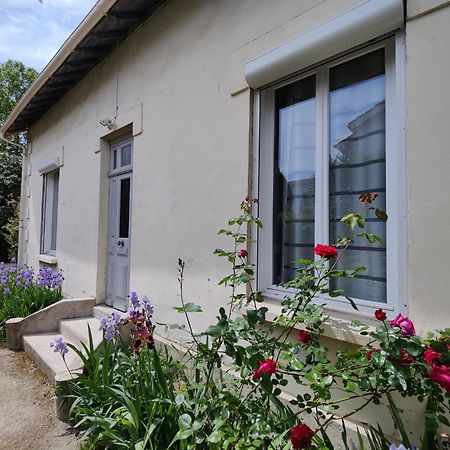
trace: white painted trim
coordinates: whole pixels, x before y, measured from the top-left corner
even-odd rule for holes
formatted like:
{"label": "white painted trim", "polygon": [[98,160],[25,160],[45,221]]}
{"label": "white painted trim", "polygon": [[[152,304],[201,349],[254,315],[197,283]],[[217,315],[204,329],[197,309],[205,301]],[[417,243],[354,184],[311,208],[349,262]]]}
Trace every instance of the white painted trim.
{"label": "white painted trim", "polygon": [[296,72],[300,68],[305,68],[357,46],[383,35],[403,27],[404,21],[403,0],[368,0],[368,1],[352,9],[308,32],[268,52],[245,65],[245,77],[250,87],[258,88]]}
{"label": "white painted trim", "polygon": [[47,160],[41,164],[38,170],[41,175],[45,175],[46,174],[59,169],[62,165],[60,162],[60,160],[59,156],[54,158]]}
{"label": "white painted trim", "polygon": [[47,254],[39,254],[38,256],[38,260],[41,262],[43,262],[50,265],[56,265],[58,261],[56,256],[54,256]]}
{"label": "white painted trim", "polygon": [[[406,173],[405,128],[405,46],[403,32],[398,32],[396,36],[354,52],[319,67],[314,71],[309,71],[257,92],[255,96],[255,121],[254,126],[256,138],[254,144],[254,197],[259,197],[258,214],[264,224],[264,228],[257,233],[257,245],[252,252],[253,261],[257,261],[257,278],[255,288],[262,291],[266,298],[280,301],[287,295],[291,295],[295,292],[272,284],[272,217],[273,191],[274,93],[276,89],[309,76],[314,72],[322,85],[327,82],[327,74],[329,69],[334,66],[380,48],[386,48],[386,147],[387,211],[389,215],[387,233],[388,247],[388,279],[387,304],[358,299],[354,299],[360,309],[357,315],[372,316],[374,309],[383,308],[391,315],[398,312],[406,313],[408,293],[407,272],[407,225],[406,221],[407,209]],[[323,128],[316,130],[316,141],[317,149],[327,150],[316,152],[316,219],[315,238],[316,242],[328,243],[328,222],[318,224],[318,218],[328,217],[328,173],[320,175],[318,171],[328,166],[328,126],[325,122]],[[346,298],[333,298],[322,296],[316,299],[318,303],[327,303],[327,309],[331,311],[355,313]],[[327,121],[328,99],[328,91],[324,92],[317,86],[317,117]],[[395,123],[394,128],[387,125]],[[316,127],[320,126],[318,118]]]}

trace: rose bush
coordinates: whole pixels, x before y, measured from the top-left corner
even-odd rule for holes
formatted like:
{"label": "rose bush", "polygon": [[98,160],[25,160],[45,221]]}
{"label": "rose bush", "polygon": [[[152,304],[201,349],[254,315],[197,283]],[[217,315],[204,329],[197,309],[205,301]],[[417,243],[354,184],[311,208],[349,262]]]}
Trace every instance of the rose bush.
{"label": "rose bush", "polygon": [[[242,214],[229,222],[218,234],[232,238],[231,249],[217,249],[214,253],[230,262],[230,272],[218,283],[231,291],[228,306],[219,309],[216,321],[204,330],[194,331],[190,314],[201,314],[201,307],[184,299],[184,261],[179,261],[180,306],[174,308],[185,317],[184,323],[158,325],[169,331],[186,332],[185,351],[177,350],[176,362],[160,356],[163,351],[154,345],[153,309],[147,299],[131,294],[128,318],[107,318],[102,322],[108,343],[103,355],[89,354],[84,377],[74,382],[70,391],[75,399],[72,415],[87,436],[98,446],[151,448],[248,450],[329,449],[347,445],[347,434],[343,432],[342,443],[331,442],[326,430],[337,417],[344,419],[353,416],[369,405],[387,405],[399,429],[402,444],[407,448],[413,448],[392,394],[415,398],[427,404],[424,444],[428,450],[433,450],[438,422],[448,424],[449,402],[450,330],[437,331],[424,338],[417,336],[412,320],[400,314],[391,321],[383,309],[374,310],[375,328],[354,320],[353,326],[368,339],[368,344],[332,354],[320,339],[328,320],[323,302],[326,297],[344,296],[342,291],[330,289],[330,279],[343,276],[352,278],[362,272],[363,268],[337,270],[337,263],[350,244],[359,238],[374,243],[379,238],[364,231],[365,217],[359,213],[348,214],[341,219],[349,227],[349,235],[339,239],[335,246],[319,245],[314,249],[318,259],[297,261],[296,277],[284,285],[293,293],[282,299],[280,315],[268,321],[266,317],[268,311],[261,293],[254,290],[253,281],[255,270],[241,247],[249,244],[248,227],[262,227],[261,221],[250,213],[255,201],[247,200],[241,204]],[[369,427],[368,432],[377,450],[387,450],[390,444],[377,429]],[[121,343],[117,329],[127,322],[132,326],[132,347]],[[90,397],[89,389],[100,376],[105,386]],[[282,392],[288,390],[298,392],[287,401]],[[384,219],[386,215],[369,206],[367,210]],[[361,200],[365,207],[370,197],[365,195]]]}

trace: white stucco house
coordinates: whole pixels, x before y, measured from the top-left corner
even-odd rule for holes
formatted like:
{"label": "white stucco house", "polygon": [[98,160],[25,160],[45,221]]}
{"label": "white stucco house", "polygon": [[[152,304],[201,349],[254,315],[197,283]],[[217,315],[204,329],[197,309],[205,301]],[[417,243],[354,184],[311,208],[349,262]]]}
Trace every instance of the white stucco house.
{"label": "white stucco house", "polygon": [[324,298],[335,326],[327,331],[331,349],[359,341],[348,325],[355,317],[371,322],[374,310],[382,306],[392,316],[400,312],[411,316],[419,333],[450,325],[448,268],[450,207],[447,194],[450,168],[450,57],[450,5],[443,0],[100,0],[51,61],[13,111],[1,131],[3,139],[25,129],[30,139],[24,158],[19,261],[32,266],[49,265],[63,270],[66,297],[89,297],[123,311],[130,288],[150,297],[160,320],[171,322],[179,318],[173,307],[178,305],[177,258],[186,260],[186,297],[202,305],[205,313],[194,318],[198,327],[213,319],[219,306],[227,302],[227,293],[216,283],[228,269],[212,252],[226,243],[217,233],[229,217],[237,215],[240,201],[247,196],[259,198],[256,212],[265,224],[249,254],[257,269],[256,287],[264,293],[271,312],[276,315],[284,291],[278,285],[292,276],[292,260],[311,256],[315,244],[332,242],[342,231],[339,218],[357,206],[360,192],[378,192],[378,205],[389,213],[389,222],[368,221],[368,230],[385,238],[374,250],[353,246],[345,263],[367,266],[367,271],[354,279],[340,282],[359,305],[355,313],[344,300]]}

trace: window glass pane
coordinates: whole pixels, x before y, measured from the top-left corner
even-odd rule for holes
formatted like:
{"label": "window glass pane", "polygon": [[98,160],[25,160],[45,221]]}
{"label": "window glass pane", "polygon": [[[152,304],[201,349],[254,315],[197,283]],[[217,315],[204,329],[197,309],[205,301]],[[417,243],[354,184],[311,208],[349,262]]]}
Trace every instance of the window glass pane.
{"label": "window glass pane", "polygon": [[275,94],[275,144],[274,179],[273,254],[273,283],[280,284],[292,279],[295,273],[295,261],[306,258],[313,260],[315,203],[315,120],[316,111],[315,88],[315,75],[278,89]]}
{"label": "window glass pane", "polygon": [[131,165],[131,145],[129,144],[121,148],[121,164],[122,168],[124,166]]}
{"label": "window glass pane", "polygon": [[119,224],[119,238],[129,238],[129,222],[130,200],[130,178],[125,178],[120,181],[120,201]]}
{"label": "window glass pane", "polygon": [[43,215],[42,220],[42,230],[41,234],[42,238],[41,251],[44,253],[52,253],[56,251],[57,226],[58,204],[59,182],[59,171],[55,171],[44,175],[43,205],[42,212]]}
{"label": "window glass pane", "polygon": [[[376,192],[379,196],[375,203],[376,207],[385,210],[386,206],[385,129],[385,83],[384,48],[335,67],[330,70],[329,116],[330,132],[329,212],[330,216],[330,242],[334,243],[339,236],[348,235],[348,229],[338,221],[348,212],[360,212],[367,216],[358,199],[360,194],[366,192]],[[343,270],[362,266],[367,270],[354,278],[345,278],[333,279],[330,283],[332,289],[344,289],[346,294],[355,298],[386,303],[386,225],[371,215],[367,220],[366,232],[377,234],[383,239],[382,243],[370,245],[361,238],[357,238],[339,262],[338,267]]]}
{"label": "window glass pane", "polygon": [[59,182],[59,171],[57,171],[52,174],[53,178],[53,199],[51,209],[52,207],[51,216],[51,239],[50,250],[56,251],[57,224],[58,206]]}
{"label": "window glass pane", "polygon": [[117,150],[114,150],[113,153],[113,158],[112,169],[116,169],[117,167]]}

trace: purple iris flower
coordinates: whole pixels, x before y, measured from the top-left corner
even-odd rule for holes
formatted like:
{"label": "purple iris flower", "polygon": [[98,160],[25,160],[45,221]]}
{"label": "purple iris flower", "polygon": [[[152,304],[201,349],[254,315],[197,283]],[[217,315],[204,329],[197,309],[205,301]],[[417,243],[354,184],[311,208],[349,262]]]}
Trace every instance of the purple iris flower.
{"label": "purple iris flower", "polygon": [[45,288],[51,289],[55,289],[60,287],[62,283],[63,279],[61,271],[54,271],[50,268],[46,267],[41,269],[40,269],[37,282],[38,286]]}
{"label": "purple iris flower", "polygon": [[148,296],[144,296],[143,295],[141,303],[142,302],[143,309],[148,318],[150,318],[152,317],[154,312],[154,308],[147,297]]}
{"label": "purple iris flower", "polygon": [[105,339],[110,341],[117,337],[120,333],[117,327],[122,324],[121,314],[115,311],[114,311],[111,316],[106,316],[101,318],[99,330],[103,330],[105,333]]}
{"label": "purple iris flower", "polygon": [[62,337],[56,337],[55,340],[50,343],[50,347],[54,349],[54,353],[55,352],[61,353],[59,354],[64,357],[64,355],[68,353],[69,349],[66,342],[65,341]]}

